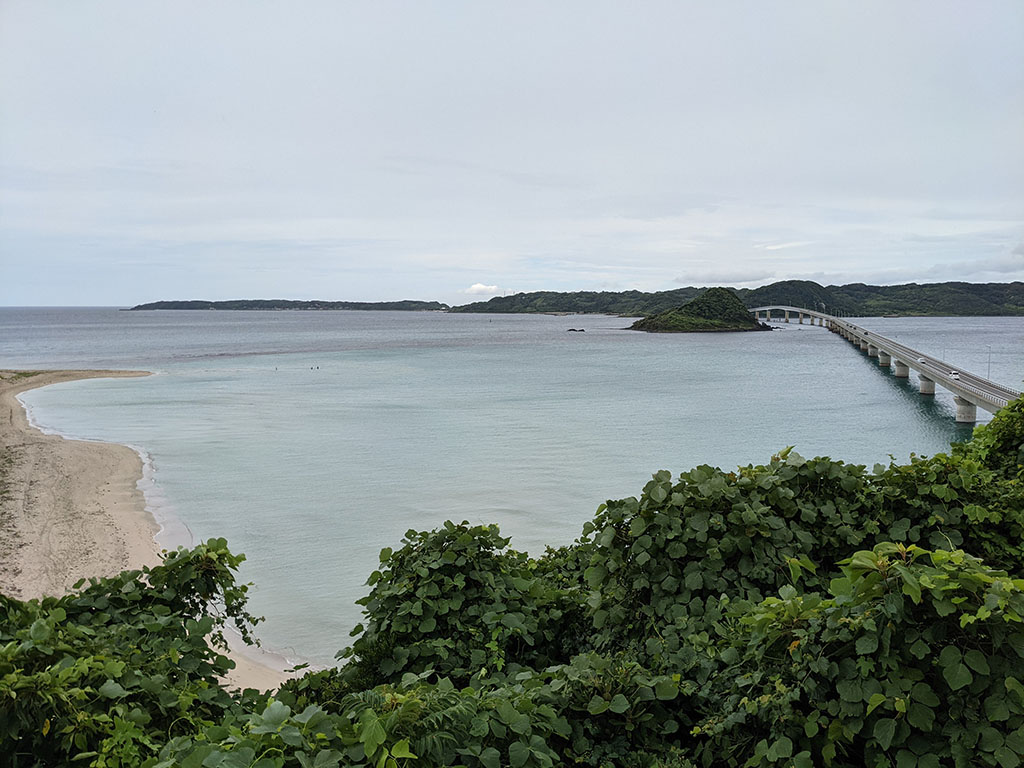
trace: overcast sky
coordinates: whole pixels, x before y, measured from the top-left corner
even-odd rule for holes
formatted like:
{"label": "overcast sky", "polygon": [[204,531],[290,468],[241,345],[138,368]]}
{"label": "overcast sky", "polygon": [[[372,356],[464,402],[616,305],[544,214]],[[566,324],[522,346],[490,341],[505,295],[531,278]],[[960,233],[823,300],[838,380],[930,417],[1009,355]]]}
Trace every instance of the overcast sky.
{"label": "overcast sky", "polygon": [[248,297],[349,300],[434,299],[456,304],[501,293],[534,290],[662,290],[685,285],[755,286],[781,279],[875,283],[1024,280],[1024,2],[713,2],[413,1],[185,2],[0,0],[0,305],[126,305],[160,299]]}

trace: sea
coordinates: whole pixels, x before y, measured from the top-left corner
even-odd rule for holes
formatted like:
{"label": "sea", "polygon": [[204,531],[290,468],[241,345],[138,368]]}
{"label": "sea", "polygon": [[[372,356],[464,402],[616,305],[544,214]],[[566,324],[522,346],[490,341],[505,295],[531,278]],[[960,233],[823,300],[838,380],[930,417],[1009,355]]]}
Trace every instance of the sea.
{"label": "sea", "polygon": [[[805,457],[824,455],[867,466],[947,451],[951,442],[970,439],[971,427],[955,424],[952,396],[940,388],[934,398],[918,395],[916,374],[901,380],[827,329],[793,321],[770,333],[648,334],[629,331],[630,318],[593,315],[503,315],[354,311],[120,311],[116,308],[0,308],[0,368],[139,368],[156,374],[145,378],[101,379],[64,383],[26,392],[21,397],[38,427],[70,437],[128,444],[144,456],[146,501],[163,529],[157,541],[168,548],[222,536],[247,558],[240,577],[253,583],[250,608],[266,618],[257,631],[265,646],[296,662],[329,665],[362,615],[357,601],[383,547],[398,548],[406,531],[436,528],[446,520],[498,524],[514,548],[535,554],[572,542],[603,501],[639,494],[651,474],[664,468],[678,474],[703,463],[727,468],[762,463],[789,445]],[[964,369],[1020,390],[1024,376],[1024,318],[860,318],[852,321]]]}

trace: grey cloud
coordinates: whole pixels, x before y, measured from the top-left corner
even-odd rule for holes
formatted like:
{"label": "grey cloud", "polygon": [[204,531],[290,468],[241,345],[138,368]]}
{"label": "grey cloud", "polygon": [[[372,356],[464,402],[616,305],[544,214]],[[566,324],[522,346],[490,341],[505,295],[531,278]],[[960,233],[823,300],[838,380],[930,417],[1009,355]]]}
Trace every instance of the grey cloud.
{"label": "grey cloud", "polygon": [[1006,258],[942,263],[925,268],[899,266],[879,268],[868,268],[856,271],[809,272],[780,275],[779,279],[789,279],[812,280],[823,285],[833,285],[860,282],[869,284],[888,285],[911,283],[928,283],[954,281],[977,282],[991,282],[1024,281],[1024,267],[1018,259],[1015,264]]}
{"label": "grey cloud", "polygon": [[[896,6],[879,0],[826,6],[809,0],[756,6],[652,0],[641,13],[623,4],[449,1],[438,5],[307,0],[298,8],[283,4],[109,1],[91,4],[0,2],[0,71],[19,74],[0,79],[0,303],[131,303],[158,288],[167,299],[192,288],[198,263],[210,274],[210,299],[290,291],[364,300],[396,295],[459,302],[461,289],[484,276],[488,284],[579,290],[613,284],[656,291],[683,282],[753,282],[814,273],[853,280],[896,282],[954,273],[1018,277],[1006,255],[1023,256],[1024,164],[1019,128],[1024,97],[1024,4],[947,1]],[[39,273],[61,274],[50,282],[11,262],[29,259]],[[759,249],[811,240],[806,248]]]}
{"label": "grey cloud", "polygon": [[1016,279],[1024,279],[1024,261],[1011,256],[991,258],[956,262],[934,266],[926,272],[930,275],[941,276],[948,279],[971,281],[977,279],[983,279],[987,275],[1003,275],[1012,276],[1016,275]]}
{"label": "grey cloud", "polygon": [[394,156],[381,159],[381,168],[394,173],[423,176],[432,176],[449,171],[464,172],[473,176],[494,178],[529,187],[576,190],[584,186],[583,179],[565,174],[519,171],[452,159],[406,156]]}
{"label": "grey cloud", "polygon": [[775,277],[775,273],[771,271],[731,270],[716,271],[688,271],[684,274],[674,278],[673,282],[686,286],[724,285],[741,287],[748,284],[771,282]]}

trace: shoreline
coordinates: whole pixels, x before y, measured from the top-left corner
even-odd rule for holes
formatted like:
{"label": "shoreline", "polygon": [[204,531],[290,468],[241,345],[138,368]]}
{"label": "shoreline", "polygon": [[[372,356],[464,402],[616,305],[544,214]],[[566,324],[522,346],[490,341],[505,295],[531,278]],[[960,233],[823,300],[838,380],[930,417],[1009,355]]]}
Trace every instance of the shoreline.
{"label": "shoreline", "polygon": [[[144,477],[143,457],[136,449],[116,443],[76,440],[41,430],[32,424],[24,404],[16,396],[26,391],[56,383],[94,378],[138,377],[151,375],[145,371],[103,370],[58,370],[20,371],[0,370],[0,458],[4,480],[0,488],[0,591],[21,600],[68,593],[79,578],[112,576],[124,570],[158,565],[161,548],[155,538],[162,528],[148,508],[142,485]],[[282,656],[256,648],[232,643],[229,655],[237,665],[224,679],[228,687],[274,689],[290,677],[285,670],[292,665]]]}

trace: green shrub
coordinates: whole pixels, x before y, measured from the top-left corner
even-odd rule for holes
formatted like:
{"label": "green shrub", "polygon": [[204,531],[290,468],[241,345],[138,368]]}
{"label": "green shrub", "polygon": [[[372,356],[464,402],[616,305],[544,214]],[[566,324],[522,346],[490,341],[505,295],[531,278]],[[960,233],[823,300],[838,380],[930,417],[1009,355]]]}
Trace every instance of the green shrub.
{"label": "green shrub", "polygon": [[1014,579],[961,551],[931,551],[885,542],[846,559],[826,598],[787,587],[741,615],[742,632],[727,647],[737,659],[726,674],[709,681],[702,692],[705,701],[720,703],[693,732],[702,739],[693,756],[706,766],[717,765],[726,757],[733,765],[860,766],[1018,765],[1024,753],[1024,687],[1020,680],[1024,663],[1024,580]]}
{"label": "green shrub", "polygon": [[538,688],[512,684],[487,690],[457,689],[445,678],[434,684],[427,682],[428,675],[408,675],[402,682],[344,696],[330,712],[311,704],[298,713],[282,701],[271,701],[264,711],[207,731],[197,740],[180,739],[166,744],[153,768],[176,766],[251,766],[262,768],[299,768],[336,766],[396,768],[407,765],[432,766],[468,765],[492,768],[511,765],[520,768],[550,768],[560,760],[550,743],[568,735],[568,726],[538,692]]}
{"label": "green shrub", "polygon": [[217,679],[235,665],[217,649],[221,629],[229,619],[246,636],[257,620],[245,611],[246,586],[235,583],[234,573],[243,557],[230,554],[223,539],[212,539],[204,545],[167,554],[161,566],[123,573],[111,579],[92,579],[87,587],[65,597],[22,602],[0,595],[0,750],[10,766],[50,766],[82,759],[84,765],[138,765],[166,739],[188,734],[220,720],[237,706]]}
{"label": "green shrub", "polygon": [[970,442],[956,447],[957,451],[976,457],[988,467],[999,473],[1007,480],[1024,481],[1024,397],[1009,404],[994,415],[990,423],[976,428]]}
{"label": "green shrub", "polygon": [[537,563],[525,554],[507,549],[508,542],[494,525],[472,527],[446,522],[442,528],[429,532],[408,531],[399,551],[384,549],[381,554],[382,569],[369,576],[370,594],[358,602],[365,607],[366,626],[356,627],[357,640],[339,656],[350,660],[342,674],[352,690],[401,680],[404,674],[432,671],[463,686],[473,678],[516,671],[526,667],[542,667],[560,659],[551,656],[566,605],[572,602],[569,589],[556,586],[538,572]]}
{"label": "green shrub", "polygon": [[384,550],[363,605],[366,619],[338,669],[311,672],[271,694],[230,695],[219,680],[232,664],[224,654],[223,629],[230,621],[249,642],[256,619],[246,611],[247,588],[233,579],[240,560],[218,539],[167,555],[161,566],[97,580],[68,597],[23,602],[0,596],[0,755],[14,768],[70,764],[156,768],[370,768],[543,768],[569,764],[615,768],[691,768],[722,765],[920,768],[985,765],[1015,768],[1024,757],[1024,411],[1018,401],[952,452],[866,471],[864,467],[782,451],[767,464],[727,472],[702,465],[677,479],[659,471],[637,497],[603,504],[579,541],[535,559],[510,549],[496,527],[447,523],[436,532],[409,532],[398,551]]}
{"label": "green shrub", "polygon": [[707,466],[696,467],[673,484],[669,472],[661,471],[645,486],[641,497],[608,502],[583,529],[591,554],[585,577],[592,590],[588,602],[600,650],[632,649],[656,668],[688,667],[695,662],[694,648],[714,642],[709,634],[722,618],[723,601],[744,600],[756,602],[799,575],[813,584],[827,583],[816,564],[839,553],[851,552],[880,529],[874,498],[864,468],[822,458],[808,461],[786,450],[765,466],[748,466],[731,473]]}

